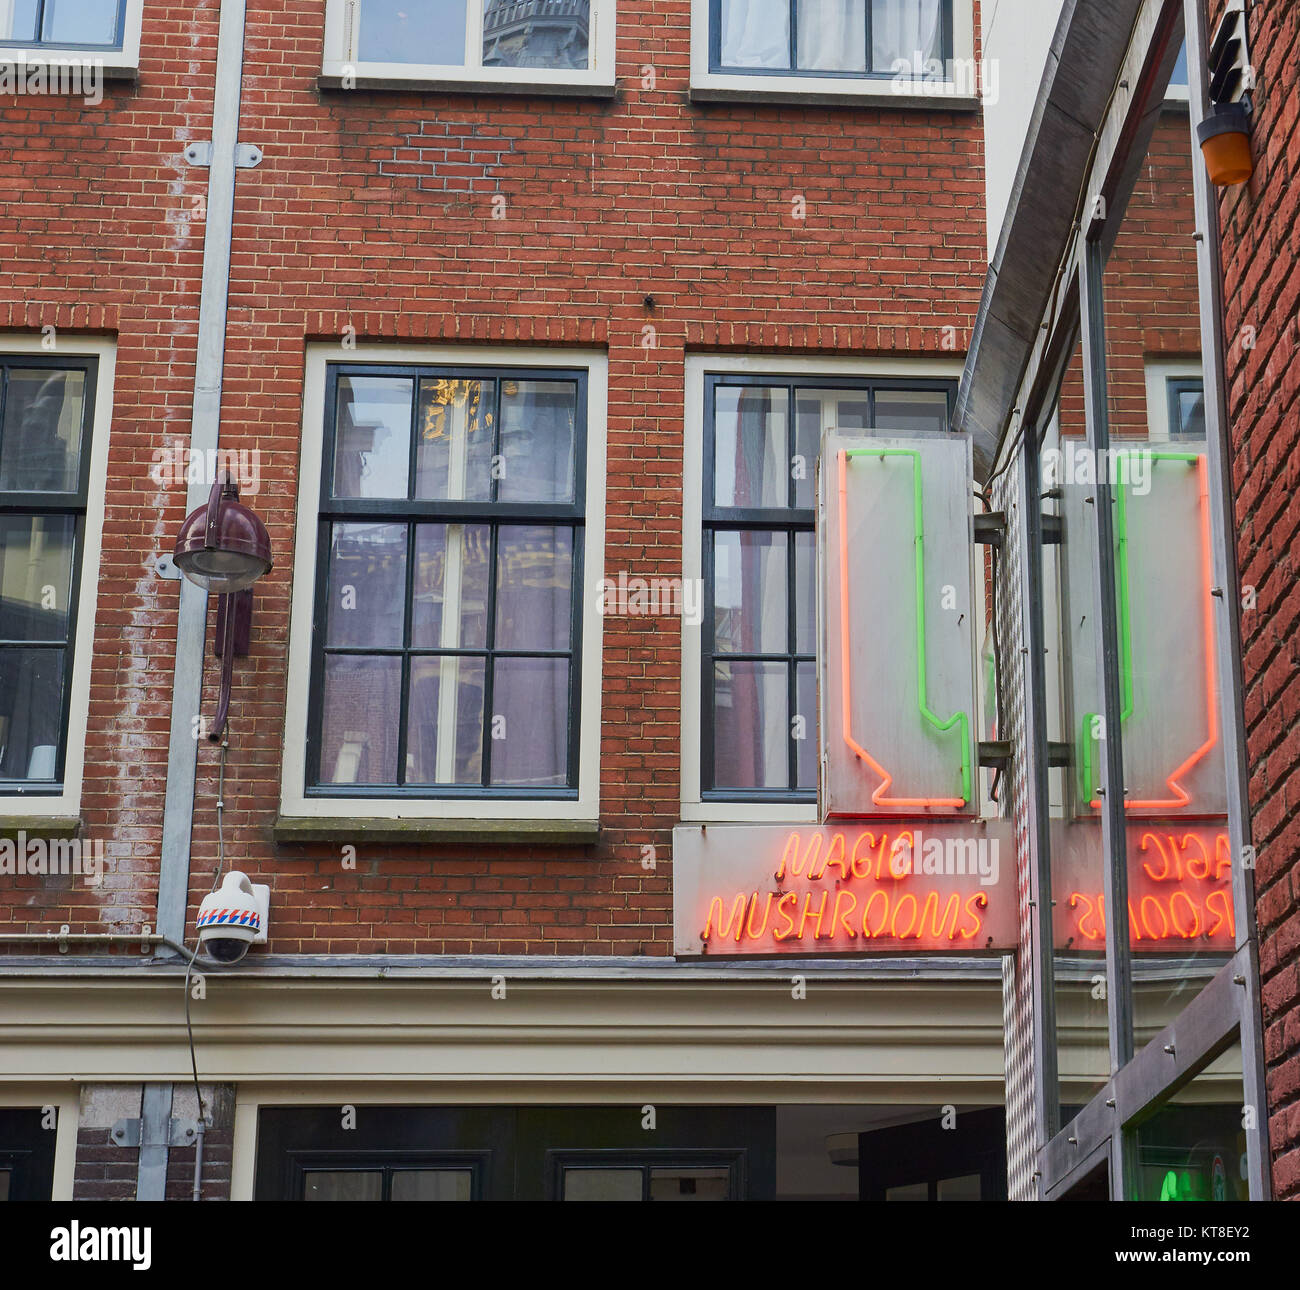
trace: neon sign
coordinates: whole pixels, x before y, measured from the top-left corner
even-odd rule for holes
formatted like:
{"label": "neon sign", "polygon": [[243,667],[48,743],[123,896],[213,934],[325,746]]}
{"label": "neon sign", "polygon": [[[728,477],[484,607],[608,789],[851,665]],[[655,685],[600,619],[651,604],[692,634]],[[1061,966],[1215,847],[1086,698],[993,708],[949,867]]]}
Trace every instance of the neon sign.
{"label": "neon sign", "polygon": [[803,956],[828,953],[983,952],[1013,948],[1016,940],[1013,836],[1008,822],[925,822],[919,825],[844,828],[786,825],[682,827],[674,831],[675,952],[679,955]]}

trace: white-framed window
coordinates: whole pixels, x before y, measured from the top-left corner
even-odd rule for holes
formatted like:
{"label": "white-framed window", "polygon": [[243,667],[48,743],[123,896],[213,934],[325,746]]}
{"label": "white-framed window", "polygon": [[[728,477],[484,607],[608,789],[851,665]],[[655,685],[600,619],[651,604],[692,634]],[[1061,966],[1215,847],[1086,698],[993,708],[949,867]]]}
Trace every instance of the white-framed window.
{"label": "white-framed window", "polygon": [[976,100],[982,92],[983,78],[975,62],[974,0],[692,0],[691,91],[696,98],[732,98],[762,96],[801,101],[860,97],[876,100]]}
{"label": "white-framed window", "polygon": [[390,0],[328,0],[322,78],[343,87],[392,86],[561,93],[613,91],[616,0]]}
{"label": "white-framed window", "polygon": [[593,821],[598,818],[602,624],[599,594],[603,572],[607,366],[604,355],[586,351],[361,345],[352,350],[314,344],[307,353],[282,784],[282,815],[288,817]]}
{"label": "white-framed window", "polygon": [[1149,360],[1145,368],[1148,435],[1150,442],[1197,442],[1205,439],[1205,420],[1203,370],[1199,359]]}
{"label": "white-framed window", "polygon": [[89,699],[91,659],[98,588],[115,351],[110,341],[62,338],[55,349],[46,349],[40,336],[0,338],[0,816],[74,818],[80,810]]}
{"label": "white-framed window", "polygon": [[815,473],[822,435],[830,428],[914,432],[945,431],[962,366],[958,362],[719,355],[687,358],[683,522],[683,577],[699,590],[700,616],[682,619],[682,820],[687,821],[811,821],[817,818],[816,632]]}
{"label": "white-framed window", "polygon": [[[110,75],[135,72],[139,63],[143,0],[0,0],[0,66],[7,65],[12,69],[47,67],[51,74],[41,81],[43,92],[86,93],[85,77],[70,78],[66,72],[99,69]],[[56,77],[52,73],[61,68],[63,75]]]}

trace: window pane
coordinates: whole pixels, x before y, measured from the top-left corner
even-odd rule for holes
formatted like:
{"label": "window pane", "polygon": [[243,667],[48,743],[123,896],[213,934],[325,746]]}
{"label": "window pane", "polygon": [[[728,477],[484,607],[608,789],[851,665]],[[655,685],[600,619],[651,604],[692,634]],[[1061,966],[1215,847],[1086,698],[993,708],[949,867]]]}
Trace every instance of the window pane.
{"label": "window pane", "polygon": [[924,1182],[891,1187],[886,1190],[885,1197],[886,1202],[929,1202],[929,1191],[928,1184]]}
{"label": "window pane", "polygon": [[979,1201],[981,1197],[981,1177],[977,1174],[939,1180],[937,1187],[937,1199],[941,1202]]}
{"label": "window pane", "polygon": [[38,368],[34,369],[10,369],[7,374],[3,428],[0,432],[0,490],[72,492],[77,490],[85,393],[85,373]]}
{"label": "window pane", "polygon": [[1203,388],[1185,382],[1176,389],[1176,417],[1171,427],[1171,436],[1186,439],[1205,439],[1205,413]]}
{"label": "window pane", "polygon": [[873,71],[890,72],[896,59],[904,59],[912,66],[919,52],[923,63],[941,57],[944,9],[952,0],[872,0],[872,54]]}
{"label": "window pane", "polygon": [[650,1170],[649,1197],[651,1201],[724,1201],[728,1199],[729,1189],[729,1171],[725,1168],[692,1168],[658,1167]]}
{"label": "window pane", "polygon": [[10,1188],[11,1170],[0,1170],[0,1202],[5,1202],[9,1200]]}
{"label": "window pane", "polygon": [[817,788],[819,747],[818,738],[816,677],[816,663],[809,662],[796,664],[796,688],[798,707],[795,715],[804,719],[793,731],[795,737],[798,777],[797,788],[801,790],[813,790]]}
{"label": "window pane", "polygon": [[821,390],[799,389],[796,393],[796,444],[792,472],[795,483],[795,506],[812,509],[815,505],[815,471],[824,431],[833,429],[866,430],[871,425],[869,395],[865,390]]}
{"label": "window pane", "polygon": [[510,786],[523,789],[564,787],[567,783],[570,662],[567,658],[497,658],[494,673],[491,767],[491,783],[495,786]]}
{"label": "window pane", "polygon": [[486,0],[484,9],[483,62],[485,66],[556,68],[586,68],[588,64],[589,0]]}
{"label": "window pane", "polygon": [[786,653],[789,647],[789,625],[787,617],[787,543],[785,534],[759,531],[728,532],[718,531],[714,539],[714,650],[718,653]]}
{"label": "window pane", "polygon": [[789,69],[789,0],[721,0],[721,65],[725,68],[756,68]]}
{"label": "window pane", "polygon": [[445,784],[478,785],[482,783],[482,755],[485,660],[471,656],[416,657],[411,664],[407,746],[407,782],[415,784]]}
{"label": "window pane", "polygon": [[720,507],[769,507],[784,508],[788,505],[787,426],[789,397],[785,388],[718,386],[715,391],[715,504]]}
{"label": "window pane", "polygon": [[117,44],[117,25],[119,0],[46,0],[45,6],[42,39],[49,43],[109,45]]}
{"label": "window pane", "polygon": [[752,789],[789,789],[788,665],[783,662],[721,662],[715,665],[714,782],[717,788]]}
{"label": "window pane", "polygon": [[326,637],[326,645],[396,647],[402,645],[406,591],[407,530],[404,524],[357,523],[337,523],[332,526]]}
{"label": "window pane", "polygon": [[395,657],[331,656],[325,659],[323,697],[321,783],[392,784],[396,780],[398,723],[401,686],[401,662]]}
{"label": "window pane", "polygon": [[429,64],[447,66],[463,66],[465,61],[466,0],[361,0],[358,57],[363,61]]}
{"label": "window pane", "polygon": [[35,32],[39,0],[12,0],[12,8],[0,7],[0,39],[28,41],[36,40]]}
{"label": "window pane", "polygon": [[416,496],[421,498],[490,500],[495,382],[440,378],[421,380],[418,426]]}
{"label": "window pane", "polygon": [[378,1171],[361,1171],[357,1170],[335,1171],[309,1170],[304,1173],[304,1201],[378,1201],[382,1199],[382,1173]]}
{"label": "window pane", "polygon": [[409,456],[413,383],[410,379],[381,376],[342,376],[338,378],[334,478],[334,495],[340,497],[373,498],[406,498],[408,493]]}
{"label": "window pane", "polygon": [[70,516],[42,516],[0,515],[0,639],[24,641],[67,641],[76,521]]}
{"label": "window pane", "polygon": [[574,493],[577,390],[576,383],[528,380],[508,380],[502,382],[501,397],[500,479],[497,500],[514,502],[533,501],[572,502]]}
{"label": "window pane", "polygon": [[467,1169],[437,1169],[433,1170],[403,1170],[394,1172],[392,1177],[391,1200],[396,1201],[470,1201],[472,1197],[472,1172]]}
{"label": "window pane", "polygon": [[875,426],[878,433],[888,435],[892,433],[948,432],[949,420],[946,394],[941,391],[918,391],[880,390],[876,392]]}
{"label": "window pane", "polygon": [[866,72],[867,68],[866,47],[866,0],[800,0],[798,7],[798,62],[800,68],[809,70]]}
{"label": "window pane", "polygon": [[796,652],[800,654],[816,654],[816,583],[817,569],[815,532],[801,531],[793,535],[795,555],[796,637]]}
{"label": "window pane", "polygon": [[423,524],[416,526],[414,600],[411,644],[417,648],[485,648],[491,528],[481,524]]}
{"label": "window pane", "polygon": [[61,649],[10,649],[0,649],[0,777],[19,780],[54,781],[57,770],[57,758],[62,732],[62,700],[65,651]]}
{"label": "window pane", "polygon": [[573,531],[567,528],[504,526],[498,530],[496,625],[496,648],[506,650],[568,650],[570,642],[573,564]]}
{"label": "window pane", "polygon": [[566,1168],[564,1172],[563,1195],[565,1201],[640,1201],[642,1197],[642,1172],[639,1168],[611,1169]]}

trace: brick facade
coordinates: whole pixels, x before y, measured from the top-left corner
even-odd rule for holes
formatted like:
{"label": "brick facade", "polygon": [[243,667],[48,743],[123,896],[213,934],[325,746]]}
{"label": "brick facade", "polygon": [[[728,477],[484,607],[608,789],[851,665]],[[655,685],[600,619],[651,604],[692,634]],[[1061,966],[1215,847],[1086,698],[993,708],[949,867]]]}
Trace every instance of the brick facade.
{"label": "brick facade", "polygon": [[1300,483],[1300,267],[1300,191],[1294,175],[1300,151],[1300,94],[1294,68],[1300,53],[1300,10],[1286,0],[1258,0],[1251,13],[1252,59],[1258,71],[1253,137],[1257,171],[1248,185],[1227,191],[1220,206],[1224,238],[1228,396],[1233,438],[1239,566],[1243,586],[1242,639],[1253,838],[1258,853],[1256,887],[1275,1194],[1300,1199],[1300,854],[1300,584],[1297,580],[1300,513],[1294,502]]}

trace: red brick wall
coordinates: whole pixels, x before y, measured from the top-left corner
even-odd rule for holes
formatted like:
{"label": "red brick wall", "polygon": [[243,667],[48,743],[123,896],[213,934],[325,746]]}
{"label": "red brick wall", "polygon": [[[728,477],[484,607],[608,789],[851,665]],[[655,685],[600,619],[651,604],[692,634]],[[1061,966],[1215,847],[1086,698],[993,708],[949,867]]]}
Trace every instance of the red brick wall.
{"label": "red brick wall", "polygon": [[[319,90],[324,0],[254,0],[250,7],[241,138],[264,148],[263,164],[238,176],[222,446],[261,450],[262,488],[255,501],[279,554],[275,571],[258,585],[253,657],[237,667],[227,821],[228,861],[274,886],[273,951],[668,953],[671,933],[670,842],[680,796],[679,624],[668,619],[609,619],[605,634],[600,844],[586,848],[360,846],[355,872],[340,868],[338,846],[276,846],[269,832],[277,810],[305,341],[356,328],[358,339],[604,347],[610,375],[606,573],[680,576],[684,360],[687,349],[953,358],[942,329],[951,326],[964,347],[984,280],[983,163],[979,115],[929,111],[690,103],[688,0],[620,0],[617,99],[611,101]],[[34,328],[45,322],[116,332],[119,348],[104,574],[96,639],[83,814],[89,833],[109,839],[111,887],[0,911],[0,927],[139,925],[154,918],[178,588],[145,572],[146,557],[168,546],[183,515],[183,488],[159,489],[147,475],[153,449],[188,430],[202,237],[178,218],[207,176],[179,160],[184,141],[209,138],[216,2],[147,3],[140,86],[110,90],[101,108],[35,100],[0,104],[0,166],[10,178],[0,211],[0,326]],[[200,744],[190,922],[215,864],[215,748]],[[658,847],[658,871],[641,868],[643,843]],[[204,709],[215,707],[216,669],[209,665]],[[641,348],[645,322],[658,329],[658,349]],[[491,219],[494,193],[506,197],[506,220]],[[641,89],[642,65],[656,67],[656,89]],[[806,197],[807,219],[791,218],[794,194]]]}
{"label": "red brick wall", "polygon": [[1232,425],[1240,568],[1244,594],[1242,624],[1253,838],[1258,851],[1256,882],[1275,1191],[1281,1197],[1300,1198],[1300,852],[1300,506],[1300,363],[1297,356],[1300,261],[1300,187],[1295,180],[1300,151],[1300,99],[1295,68],[1300,55],[1300,11],[1291,0],[1257,0],[1249,20],[1259,78],[1253,134],[1257,171],[1248,185],[1226,191],[1221,204],[1224,237],[1229,415]]}

